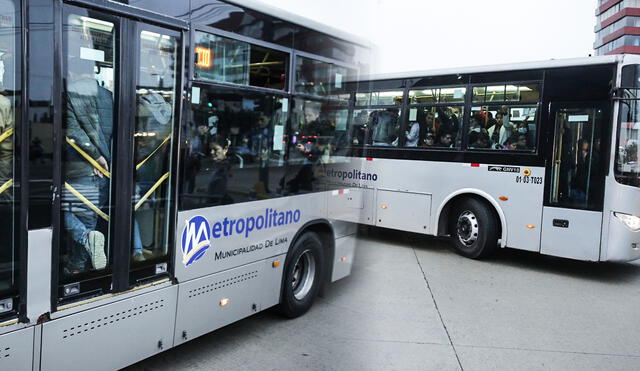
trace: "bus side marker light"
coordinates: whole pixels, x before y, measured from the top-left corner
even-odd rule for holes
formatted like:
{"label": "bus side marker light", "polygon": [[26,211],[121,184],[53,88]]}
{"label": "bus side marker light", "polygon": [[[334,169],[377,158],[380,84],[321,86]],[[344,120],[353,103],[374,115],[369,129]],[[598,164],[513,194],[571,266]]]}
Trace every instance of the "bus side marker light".
{"label": "bus side marker light", "polygon": [[229,298],[224,298],[220,300],[219,305],[219,306],[223,307],[227,305],[229,302]]}
{"label": "bus side marker light", "polygon": [[279,267],[280,263],[280,260],[275,260],[274,262],[273,260],[272,267],[275,268]]}
{"label": "bus side marker light", "polygon": [[530,176],[531,174],[531,170],[527,168],[526,167],[523,171],[523,175],[526,176]]}
{"label": "bus side marker light", "polygon": [[505,196],[501,196],[500,195],[499,200],[503,201],[507,201],[508,199],[509,198]]}
{"label": "bus side marker light", "polygon": [[341,263],[342,262],[346,262],[348,259],[348,258],[343,256],[343,257],[340,258]]}
{"label": "bus side marker light", "polygon": [[386,209],[389,207],[386,205],[382,205],[381,207],[382,209]]}
{"label": "bus side marker light", "polygon": [[535,225],[532,225],[531,224],[527,225],[527,228],[530,229],[534,229],[535,227]]}

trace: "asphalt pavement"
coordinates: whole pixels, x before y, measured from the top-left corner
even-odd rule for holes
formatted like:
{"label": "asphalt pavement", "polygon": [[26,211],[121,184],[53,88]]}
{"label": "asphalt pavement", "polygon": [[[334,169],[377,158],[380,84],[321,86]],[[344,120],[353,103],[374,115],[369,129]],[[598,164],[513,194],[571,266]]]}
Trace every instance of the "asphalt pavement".
{"label": "asphalt pavement", "polygon": [[466,259],[452,252],[446,241],[388,230],[366,229],[361,235],[352,275],[331,285],[305,316],[291,320],[284,319],[273,311],[262,312],[131,366],[128,370],[424,370],[640,370],[640,263],[584,263],[513,250],[501,250],[496,257],[483,261]]}

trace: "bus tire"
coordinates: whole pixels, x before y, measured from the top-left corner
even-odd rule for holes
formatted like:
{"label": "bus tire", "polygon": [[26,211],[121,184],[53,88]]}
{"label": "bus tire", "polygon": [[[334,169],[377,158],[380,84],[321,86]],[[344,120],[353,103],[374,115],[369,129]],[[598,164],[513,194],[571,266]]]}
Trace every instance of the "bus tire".
{"label": "bus tire", "polygon": [[314,232],[309,231],[304,233],[296,240],[286,261],[283,274],[283,284],[279,307],[281,313],[288,318],[295,318],[300,316],[307,312],[311,307],[321,287],[323,279],[324,259],[323,247],[320,237]]}
{"label": "bus tire", "polygon": [[497,251],[499,234],[498,219],[493,211],[483,202],[475,198],[465,198],[454,205],[451,215],[449,231],[452,238],[454,247],[457,253],[463,256],[474,259],[478,259],[488,257]]}

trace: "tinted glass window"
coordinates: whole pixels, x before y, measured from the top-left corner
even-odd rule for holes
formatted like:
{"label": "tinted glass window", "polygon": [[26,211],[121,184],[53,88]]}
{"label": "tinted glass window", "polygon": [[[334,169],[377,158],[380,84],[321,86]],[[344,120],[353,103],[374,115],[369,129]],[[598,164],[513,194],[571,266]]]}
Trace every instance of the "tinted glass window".
{"label": "tinted glass window", "polygon": [[540,97],[540,93],[539,84],[533,83],[529,84],[519,84],[479,86],[473,88],[473,102],[499,102],[504,101],[527,102],[537,102]]}
{"label": "tinted glass window", "polygon": [[465,99],[466,89],[465,87],[452,87],[448,88],[431,88],[416,90],[410,90],[409,95],[410,103],[415,104],[444,103],[464,103]]}
{"label": "tinted glass window", "polygon": [[136,7],[142,9],[153,11],[153,12],[178,18],[188,19],[189,13],[189,2],[180,0],[176,1],[141,0],[116,0],[116,1]]}
{"label": "tinted glass window", "polygon": [[174,127],[178,70],[178,39],[174,36],[143,30],[139,33],[140,41],[139,59],[140,57],[139,78],[136,88],[136,108],[134,140],[135,156],[133,214],[134,225],[132,243],[132,264],[148,264],[166,257],[169,247],[168,231],[171,225],[170,207],[173,196],[171,188],[172,176],[171,150],[174,143],[172,135]]}
{"label": "tinted glass window", "polygon": [[362,62],[369,62],[362,60],[358,61],[361,55],[366,56],[361,47],[345,41],[301,26],[297,31],[295,37],[295,49],[310,53],[315,54],[349,63]]}
{"label": "tinted glass window", "polygon": [[404,133],[405,137],[405,147],[439,148],[442,149],[459,147],[459,135],[462,119],[464,115],[464,106],[438,106],[436,107],[416,107],[410,108],[409,117],[409,123]]}
{"label": "tinted glass window", "polygon": [[355,109],[352,113],[348,131],[348,144],[354,146],[362,146],[367,145],[371,146],[388,147],[397,146],[399,142],[399,130],[400,108],[386,108],[376,109],[366,108],[364,109]]}
{"label": "tinted glass window", "polygon": [[616,180],[622,184],[640,187],[640,163],[638,155],[638,146],[640,142],[640,101],[637,100],[637,90],[626,89],[624,93],[625,99],[620,106],[620,111],[618,127],[618,131],[615,172]]}
{"label": "tinted glass window", "polygon": [[283,195],[284,160],[286,143],[285,131],[290,104],[288,98],[260,93],[247,92],[235,89],[222,89],[203,85],[194,87],[200,99],[192,103],[188,123],[183,129],[184,180],[180,192],[181,209],[189,209],[236,203],[276,197]]}
{"label": "tinted glass window", "polygon": [[345,93],[347,82],[357,80],[357,71],[345,67],[308,58],[302,57],[296,57],[296,79],[295,88],[296,92],[300,93],[325,97],[332,97],[344,100],[345,96],[337,96]]}
{"label": "tinted glass window", "polygon": [[485,106],[476,106],[472,108],[467,136],[469,149],[520,151],[535,151],[536,141],[538,130],[538,109],[536,105],[487,105]]}
{"label": "tinted glass window", "polygon": [[284,46],[289,48],[293,46],[293,42],[294,26],[288,22],[235,5],[215,0],[191,0],[191,21],[196,24],[202,24],[261,40],[270,42]]}
{"label": "tinted glass window", "polygon": [[[0,234],[3,238],[0,238],[0,297],[16,289],[18,269],[18,259],[16,246],[14,241],[15,217],[17,196],[14,192],[15,170],[15,130],[19,129],[17,104],[20,94],[20,74],[19,67],[22,54],[20,50],[20,3],[6,0],[0,0],[0,134]],[[8,309],[4,308],[0,310],[0,315]]]}
{"label": "tinted glass window", "polygon": [[196,41],[195,48],[196,62],[194,75],[196,79],[255,86],[283,90],[287,89],[287,78],[289,59],[289,54],[240,41],[201,32],[196,32]]}

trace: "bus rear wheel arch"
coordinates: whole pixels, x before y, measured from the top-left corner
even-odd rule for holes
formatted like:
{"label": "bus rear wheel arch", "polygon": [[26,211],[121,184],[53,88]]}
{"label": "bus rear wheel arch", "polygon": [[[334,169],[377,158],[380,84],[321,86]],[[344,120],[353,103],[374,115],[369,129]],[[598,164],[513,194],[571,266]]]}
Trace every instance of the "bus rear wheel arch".
{"label": "bus rear wheel arch", "polygon": [[498,247],[498,239],[500,238],[501,230],[500,221],[495,210],[491,204],[477,197],[460,197],[452,203],[447,213],[447,232],[451,237],[453,246],[456,252],[463,256],[474,259],[479,259],[488,257],[495,253]]}

